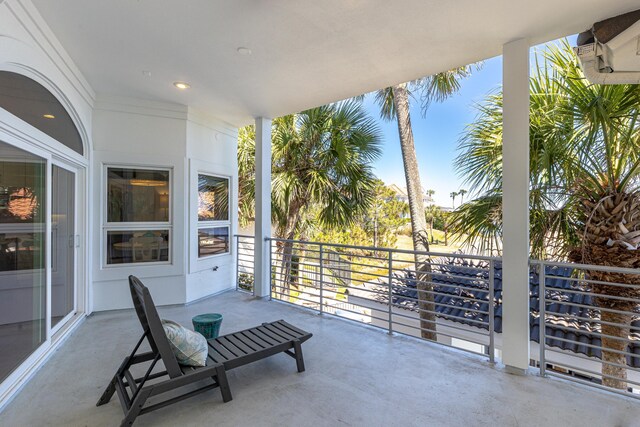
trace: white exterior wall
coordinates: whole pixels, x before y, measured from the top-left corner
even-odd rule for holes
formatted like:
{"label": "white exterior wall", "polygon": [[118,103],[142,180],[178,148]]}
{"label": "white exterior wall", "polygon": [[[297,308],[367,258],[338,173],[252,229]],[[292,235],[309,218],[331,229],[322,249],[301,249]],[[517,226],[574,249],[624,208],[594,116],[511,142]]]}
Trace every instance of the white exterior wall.
{"label": "white exterior wall", "polygon": [[[230,202],[231,224],[230,231],[231,237],[237,230],[237,129],[177,104],[166,104],[133,99],[98,96],[94,113],[94,130],[93,193],[100,196],[93,212],[94,228],[92,232],[94,281],[93,309],[97,311],[132,307],[127,278],[131,273],[140,278],[150,289],[156,304],[162,305],[187,303],[234,287],[235,262],[233,241],[230,253],[201,260],[197,258],[197,173],[202,172],[229,177],[232,188]],[[105,206],[105,165],[170,168],[172,172],[171,204],[171,260],[169,264],[106,265],[104,224]]]}
{"label": "white exterior wall", "polygon": [[[94,256],[91,261],[93,272],[93,310],[98,311],[133,307],[128,284],[128,276],[132,274],[137,276],[149,287],[155,302],[160,305],[186,303],[185,282],[184,241],[181,237],[185,235],[183,206],[187,203],[185,196],[185,171],[186,107],[129,99],[98,96],[94,113],[94,148],[92,192],[95,196],[92,208],[93,229],[91,237]],[[106,211],[106,165],[164,167],[172,169],[171,208],[172,232],[170,241],[171,249],[171,263],[163,265],[106,265],[106,245],[103,222]]]}
{"label": "white exterior wall", "polygon": [[[188,116],[186,146],[190,189],[189,193],[189,205],[185,206],[186,222],[189,232],[185,234],[187,249],[185,253],[187,257],[186,294],[186,303],[235,287],[235,272],[236,248],[234,236],[237,232],[238,171],[237,156],[237,129],[229,125],[190,109]],[[229,178],[231,190],[229,199],[230,211],[230,253],[206,258],[198,259],[197,236],[198,225],[197,214],[197,173],[205,173]]]}

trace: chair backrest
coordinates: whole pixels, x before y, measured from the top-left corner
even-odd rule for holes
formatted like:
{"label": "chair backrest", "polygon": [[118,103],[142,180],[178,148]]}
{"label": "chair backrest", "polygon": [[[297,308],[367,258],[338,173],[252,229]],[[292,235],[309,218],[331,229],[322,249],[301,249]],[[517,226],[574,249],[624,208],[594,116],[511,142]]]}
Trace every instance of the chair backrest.
{"label": "chair backrest", "polygon": [[159,353],[161,358],[170,377],[173,378],[183,375],[176,358],[172,351],[168,340],[162,326],[161,320],[158,314],[149,291],[136,276],[130,275],[129,281],[132,298],[136,312],[153,352]]}
{"label": "chair backrest", "polygon": [[151,236],[135,236],[130,239],[134,261],[161,261],[161,244],[163,241],[163,237]]}

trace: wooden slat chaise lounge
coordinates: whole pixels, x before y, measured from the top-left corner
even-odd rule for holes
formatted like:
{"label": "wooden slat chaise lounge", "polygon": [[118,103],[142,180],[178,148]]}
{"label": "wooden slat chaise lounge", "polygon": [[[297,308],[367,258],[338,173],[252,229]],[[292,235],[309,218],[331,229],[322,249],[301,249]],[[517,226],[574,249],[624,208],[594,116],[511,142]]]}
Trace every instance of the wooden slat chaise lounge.
{"label": "wooden slat chaise lounge", "polygon": [[[144,332],[130,355],[125,358],[97,404],[99,406],[109,402],[114,393],[118,394],[125,416],[120,426],[131,426],[138,416],[219,386],[224,403],[230,401],[232,397],[225,371],[283,352],[296,359],[298,373],[305,370],[301,344],[310,338],[312,334],[301,330],[282,320],[208,340],[208,355],[206,367],[194,367],[180,365],[172,351],[155,306],[148,289],[133,275],[129,279],[131,293],[135,309]],[[145,406],[145,402],[151,397],[177,390],[207,379],[209,383],[201,387],[166,399],[154,404]],[[149,364],[143,377],[135,378],[130,370],[133,365]],[[152,351],[137,353],[141,345],[146,338]],[[160,372],[153,372],[154,368],[160,360],[165,368]]]}

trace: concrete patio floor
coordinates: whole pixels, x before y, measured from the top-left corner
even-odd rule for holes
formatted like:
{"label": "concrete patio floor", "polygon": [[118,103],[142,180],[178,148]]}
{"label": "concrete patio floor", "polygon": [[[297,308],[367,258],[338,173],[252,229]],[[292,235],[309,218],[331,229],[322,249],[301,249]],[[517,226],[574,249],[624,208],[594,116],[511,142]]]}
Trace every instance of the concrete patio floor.
{"label": "concrete patio floor", "polygon": [[[224,404],[217,389],[139,417],[135,426],[337,426],[482,426],[640,426],[640,402],[562,380],[510,375],[481,358],[459,351],[401,336],[390,337],[383,331],[327,316],[321,316],[280,303],[256,300],[245,294],[232,291],[183,307],[159,308],[161,316],[188,325],[193,315],[212,311],[224,313],[222,334],[250,327],[265,321],[284,319],[315,335],[303,345],[307,371],[297,374],[294,360],[283,354],[230,371],[229,380],[234,400]],[[88,318],[25,387],[0,415],[0,426],[118,426],[123,416],[117,396],[106,406],[96,407],[95,403],[125,355],[129,353],[142,331],[133,310],[94,314]]]}

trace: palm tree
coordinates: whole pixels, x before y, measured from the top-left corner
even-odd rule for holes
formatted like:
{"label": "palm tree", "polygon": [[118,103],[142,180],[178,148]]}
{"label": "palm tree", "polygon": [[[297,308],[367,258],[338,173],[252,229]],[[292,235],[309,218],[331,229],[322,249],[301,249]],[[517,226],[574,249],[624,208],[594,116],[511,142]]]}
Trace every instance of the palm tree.
{"label": "palm tree", "polygon": [[429,274],[431,270],[429,257],[425,254],[430,250],[427,233],[422,189],[410,116],[410,97],[416,95],[420,98],[423,117],[432,101],[440,102],[446,99],[458,91],[460,87],[460,80],[470,75],[472,67],[464,66],[406,83],[399,84],[379,90],[376,94],[376,99],[381,109],[381,117],[386,120],[396,120],[397,124],[403,160],[411,220],[413,247],[416,252],[415,259],[416,280],[417,286],[421,333],[422,337],[431,340],[436,340],[435,327],[435,306],[433,301],[432,286]]}
{"label": "palm tree", "polygon": [[432,198],[435,193],[435,190],[431,189],[427,189],[429,190],[426,190],[426,194],[428,198],[432,201],[433,200]]}
{"label": "palm tree", "polygon": [[[364,213],[372,202],[376,180],[372,172],[372,163],[380,154],[381,133],[375,121],[367,115],[361,104],[355,101],[347,101],[341,103],[323,106],[275,119],[272,130],[272,218],[276,237],[290,240],[299,239],[309,224],[311,212],[314,216],[313,221],[323,227],[345,227],[351,224],[355,218]],[[245,206],[253,203],[253,185],[255,174],[255,144],[251,128],[245,129],[240,131],[238,154],[239,164],[240,213],[251,211]],[[287,242],[277,248],[282,259],[281,278],[286,293],[291,284],[295,284],[295,276],[292,272],[292,263],[296,265],[293,243]]]}
{"label": "palm tree", "polygon": [[[640,268],[640,256],[635,249],[640,242],[640,219],[637,214],[640,207],[640,85],[593,85],[586,80],[567,41],[559,47],[549,47],[531,80],[530,147],[530,195],[531,253],[541,258],[553,256],[587,264]],[[453,229],[467,235],[467,244],[480,242],[489,247],[499,240],[502,232],[501,207],[502,166],[501,161],[502,127],[502,94],[491,94],[478,108],[479,114],[462,139],[456,165],[471,186],[480,196],[461,207],[454,215]],[[600,310],[602,341],[602,381],[604,385],[626,390],[626,350],[633,313],[638,305],[627,298],[640,298],[637,288],[613,286],[606,283],[638,284],[638,275],[616,274],[588,271],[590,279],[600,282],[589,284]]]}
{"label": "palm tree", "polygon": [[430,205],[425,208],[425,214],[426,220],[429,225],[429,230],[431,238],[431,243],[434,243],[433,226],[434,222],[442,212],[439,207],[435,205]]}
{"label": "palm tree", "polygon": [[461,206],[464,202],[464,195],[467,194],[467,190],[463,189],[460,189],[458,192],[458,194],[460,197],[461,198],[460,202]]}
{"label": "palm tree", "polygon": [[451,192],[450,194],[450,198],[452,198],[452,208],[455,209],[455,199],[458,195],[460,193],[455,192]]}

